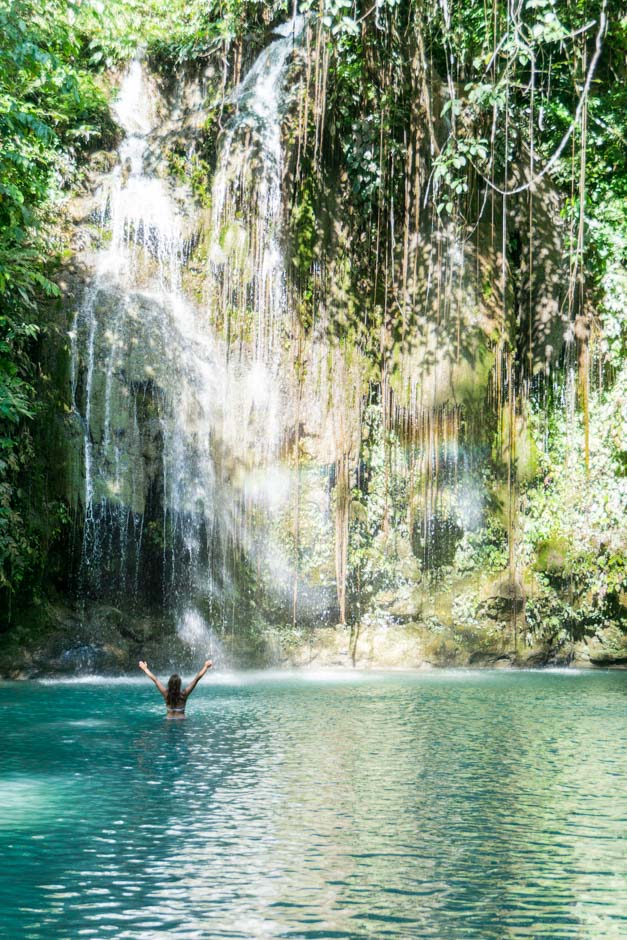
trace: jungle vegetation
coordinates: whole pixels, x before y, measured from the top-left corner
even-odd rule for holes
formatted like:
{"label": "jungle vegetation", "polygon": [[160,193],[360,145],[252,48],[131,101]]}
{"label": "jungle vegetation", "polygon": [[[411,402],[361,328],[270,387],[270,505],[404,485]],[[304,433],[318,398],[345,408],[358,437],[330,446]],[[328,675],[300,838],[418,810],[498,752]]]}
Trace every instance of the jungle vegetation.
{"label": "jungle vegetation", "polygon": [[[618,0],[535,0],[450,3],[445,0],[303,0],[298,8],[307,18],[305,53],[296,67],[298,92],[289,116],[289,247],[292,286],[303,331],[314,330],[322,307],[331,311],[326,326],[340,344],[356,344],[371,364],[373,396],[383,405],[383,421],[364,403],[368,489],[355,485],[347,462],[338,461],[336,490],[339,556],[337,566],[346,592],[395,578],[396,564],[387,571],[376,539],[389,524],[404,527],[419,556],[434,533],[416,531],[407,513],[414,465],[425,448],[425,434],[445,434],[451,421],[469,448],[489,438],[495,507],[472,538],[458,539],[442,564],[461,573],[480,567],[532,569],[544,589],[527,606],[527,629],[540,635],[568,636],[625,620],[625,477],[627,473],[627,163],[627,19]],[[0,0],[0,298],[0,587],[6,599],[44,591],[55,545],[70,523],[64,502],[46,496],[45,456],[32,429],[57,399],[53,381],[42,366],[50,313],[61,300],[56,278],[63,265],[63,246],[54,209],[74,189],[93,150],[111,149],[117,136],[108,107],[115,72],[142,46],[156,69],[193,69],[215,59],[231,87],[276,25],[293,12],[292,3],[249,0],[45,0]],[[442,411],[436,432],[420,419],[402,363],[421,324],[415,314],[423,296],[416,245],[445,243],[481,252],[489,240],[498,273],[481,286],[508,338],[494,341],[489,391],[495,416],[485,435],[485,400]],[[558,233],[564,282],[560,303],[567,341],[546,367],[536,343],[534,259],[550,223]],[[330,296],[330,282],[338,282],[338,257],[347,259],[341,303]],[[206,172],[215,154],[216,124],[206,128]],[[395,489],[389,487],[391,465],[408,464]],[[551,219],[542,214],[547,192],[555,194],[557,210]],[[328,237],[335,216],[342,218],[341,243]],[[461,598],[459,620],[474,620]],[[342,619],[347,615],[346,599],[339,591]],[[525,416],[519,441],[516,417]]]}

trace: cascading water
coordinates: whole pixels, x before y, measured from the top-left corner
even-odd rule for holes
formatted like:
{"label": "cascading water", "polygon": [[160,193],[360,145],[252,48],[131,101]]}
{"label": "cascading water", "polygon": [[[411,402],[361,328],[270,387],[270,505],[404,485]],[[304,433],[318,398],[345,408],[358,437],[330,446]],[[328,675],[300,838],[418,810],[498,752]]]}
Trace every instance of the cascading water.
{"label": "cascading water", "polygon": [[240,315],[248,308],[252,317],[252,346],[256,362],[268,365],[275,361],[279,327],[286,305],[286,288],[283,255],[280,243],[282,211],[281,191],[282,151],[280,137],[283,99],[280,93],[288,57],[303,26],[302,18],[297,18],[275,31],[281,36],[263,51],[232,96],[232,102],[238,106],[226,133],[212,191],[212,234],[210,253],[213,303],[216,309],[234,308]]}
{"label": "cascading water", "polygon": [[[247,507],[280,504],[289,490],[289,479],[271,464],[280,444],[281,389],[277,380],[280,325],[286,309],[286,285],[280,241],[282,85],[299,23],[293,20],[261,54],[232,97],[238,110],[226,130],[213,186],[206,309],[190,300],[184,288],[185,269],[199,224],[191,193],[158,175],[157,94],[140,60],[133,61],[122,82],[114,113],[125,134],[115,170],[102,182],[100,219],[101,246],[95,257],[94,274],[71,328],[72,401],[82,429],[84,529],[80,570],[81,589],[93,596],[110,596],[115,591],[157,599],[177,616],[182,639],[202,636],[198,617],[223,618],[232,594],[232,558],[253,553],[264,536],[246,524]],[[252,322],[245,352],[236,357],[211,325],[236,311]],[[269,474],[251,473],[262,464],[270,468]]]}

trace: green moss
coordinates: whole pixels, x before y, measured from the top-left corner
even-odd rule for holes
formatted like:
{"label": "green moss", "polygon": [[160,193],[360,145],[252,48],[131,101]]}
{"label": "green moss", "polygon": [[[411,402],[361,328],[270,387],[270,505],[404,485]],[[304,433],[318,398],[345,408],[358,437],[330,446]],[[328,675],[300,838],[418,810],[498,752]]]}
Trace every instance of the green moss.
{"label": "green moss", "polygon": [[570,552],[570,545],[564,537],[559,535],[541,541],[536,545],[535,558],[535,566],[537,570],[551,575],[566,576],[568,573],[568,560]]}

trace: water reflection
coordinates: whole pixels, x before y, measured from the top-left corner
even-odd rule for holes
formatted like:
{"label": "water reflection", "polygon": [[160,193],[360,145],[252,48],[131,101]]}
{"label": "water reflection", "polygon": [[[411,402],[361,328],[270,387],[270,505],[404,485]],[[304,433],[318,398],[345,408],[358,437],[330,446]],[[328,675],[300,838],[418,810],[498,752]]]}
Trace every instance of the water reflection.
{"label": "water reflection", "polygon": [[0,693],[14,720],[6,728],[3,792],[11,797],[4,802],[0,835],[11,858],[11,878],[0,889],[7,936],[54,937],[369,938],[437,938],[455,940],[519,938],[619,938],[627,928],[626,865],[623,845],[626,827],[626,767],[619,748],[625,725],[625,675],[482,674],[355,677],[354,681],[268,677],[215,683],[197,691],[190,717],[183,724],[164,721],[152,690],[142,686],[73,684],[2,686]]}

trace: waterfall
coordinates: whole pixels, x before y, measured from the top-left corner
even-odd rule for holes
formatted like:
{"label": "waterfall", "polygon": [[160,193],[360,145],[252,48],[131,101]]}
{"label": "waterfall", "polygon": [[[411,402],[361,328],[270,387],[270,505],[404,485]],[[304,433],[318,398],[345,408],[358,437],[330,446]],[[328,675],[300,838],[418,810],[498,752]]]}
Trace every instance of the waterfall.
{"label": "waterfall", "polygon": [[[123,78],[113,112],[124,133],[117,167],[102,180],[98,226],[100,244],[94,256],[93,273],[70,330],[72,405],[82,432],[82,502],[84,518],[80,571],[80,589],[93,596],[142,595],[174,612],[181,636],[196,644],[204,635],[199,618],[224,616],[226,602],[232,595],[232,560],[250,555],[264,535],[246,523],[251,504],[262,514],[287,496],[290,482],[274,462],[280,444],[282,393],[278,379],[280,338],[287,300],[281,241],[281,130],[284,79],[300,21],[294,20],[281,29],[231,96],[237,110],[224,132],[213,186],[206,301],[193,300],[185,287],[186,268],[201,221],[190,191],[159,170],[159,96],[140,58],[133,60]],[[251,325],[244,351],[236,358],[214,325],[235,313]]]}
{"label": "waterfall", "polygon": [[283,158],[280,137],[283,99],[280,93],[287,60],[304,22],[300,16],[277,30],[280,36],[261,53],[230,99],[238,108],[227,129],[212,190],[212,237],[210,251],[213,302],[217,307],[234,306],[242,313],[247,305],[252,308],[253,351],[257,362],[271,365],[275,355],[281,316],[286,306],[285,272],[280,241],[281,219],[281,175]]}

